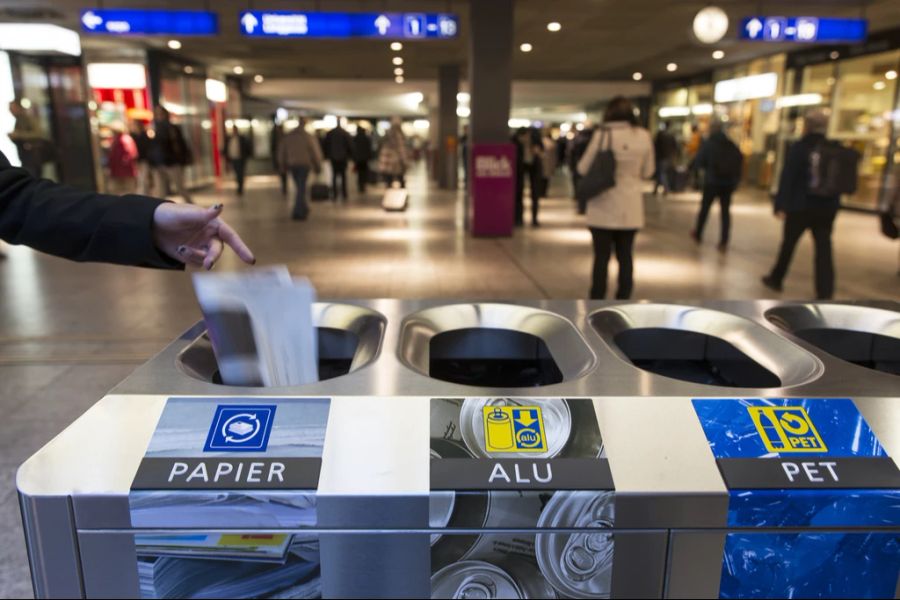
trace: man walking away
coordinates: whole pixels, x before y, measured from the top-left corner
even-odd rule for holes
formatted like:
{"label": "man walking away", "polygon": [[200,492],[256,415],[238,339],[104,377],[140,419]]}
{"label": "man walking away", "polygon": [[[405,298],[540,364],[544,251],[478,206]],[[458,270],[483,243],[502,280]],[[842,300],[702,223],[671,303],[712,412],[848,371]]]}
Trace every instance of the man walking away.
{"label": "man walking away", "polygon": [[320,146],[317,140],[305,130],[306,120],[300,117],[298,126],[292,131],[283,137],[278,152],[279,167],[282,172],[289,171],[294,181],[296,188],[296,196],[292,216],[293,220],[304,220],[308,217],[309,207],[306,201],[306,186],[309,173],[311,169],[317,174],[321,171],[322,157]]}
{"label": "man walking away", "polygon": [[347,201],[348,197],[347,192],[346,173],[349,161],[353,156],[353,139],[343,127],[345,120],[340,118],[337,126],[326,134],[324,142],[325,154],[330,161],[332,169],[332,197],[336,201],[339,193],[338,178],[341,182],[340,193],[343,200]]}
{"label": "man walking away", "polygon": [[814,241],[815,289],[817,299],[830,299],[834,292],[834,272],[831,236],[842,193],[851,193],[855,190],[859,155],[854,151],[827,140],[825,134],[829,118],[820,110],[813,110],[804,118],[804,136],[790,147],[785,159],[774,208],[776,216],[784,220],[782,242],[776,263],[769,274],[762,278],[763,284],[773,291],[780,292],[797,243],[807,229],[811,230]]}
{"label": "man walking away", "polygon": [[674,136],[670,132],[670,122],[665,122],[662,128],[657,134],[654,141],[656,173],[653,195],[656,196],[658,192],[658,188],[662,186],[664,195],[668,194],[670,188],[669,175],[669,171],[673,166],[678,153],[678,146]]}
{"label": "man walking away", "polygon": [[280,181],[282,195],[287,196],[287,171],[281,170],[278,157],[278,152],[284,135],[283,126],[276,113],[272,113],[272,128],[270,138],[270,155],[272,163],[272,167],[278,176]]}
{"label": "man walking away", "polygon": [[365,194],[369,176],[369,162],[373,155],[371,139],[366,130],[362,125],[358,125],[356,134],[353,140],[353,156],[357,178],[357,186],[359,194]]}
{"label": "man walking away", "polygon": [[233,124],[229,135],[226,140],[223,152],[235,175],[237,186],[237,195],[243,196],[246,165],[247,160],[252,153],[251,144],[248,137],[240,134],[237,125]]}
{"label": "man walking away", "polygon": [[698,243],[702,242],[703,231],[713,202],[718,198],[720,203],[721,220],[719,250],[723,252],[727,250],[730,237],[730,208],[732,195],[740,181],[743,169],[743,156],[738,147],[729,139],[724,131],[722,122],[716,119],[710,125],[710,135],[700,148],[692,166],[705,171],[702,200],[695,227],[690,236]]}
{"label": "man walking away", "polygon": [[572,182],[572,192],[574,197],[575,191],[582,176],[578,172],[577,165],[586,150],[593,135],[593,125],[585,124],[582,130],[577,133],[573,139],[569,141],[567,152],[567,163],[571,174]]}
{"label": "man walking away", "polygon": [[187,203],[193,203],[185,183],[185,167],[192,162],[192,155],[180,128],[171,122],[169,112],[161,106],[157,106],[154,111],[154,133],[150,154],[150,161],[157,179],[157,190],[162,197],[169,194],[170,184],[174,184],[177,193],[182,196]]}

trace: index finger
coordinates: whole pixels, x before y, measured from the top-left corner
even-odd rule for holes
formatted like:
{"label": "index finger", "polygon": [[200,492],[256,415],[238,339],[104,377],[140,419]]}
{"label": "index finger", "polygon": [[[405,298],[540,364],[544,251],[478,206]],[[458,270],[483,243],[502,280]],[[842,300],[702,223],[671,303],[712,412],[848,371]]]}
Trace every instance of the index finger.
{"label": "index finger", "polygon": [[255,264],[256,260],[252,252],[235,231],[226,223],[220,219],[218,229],[218,234],[222,241],[226,244],[247,264]]}

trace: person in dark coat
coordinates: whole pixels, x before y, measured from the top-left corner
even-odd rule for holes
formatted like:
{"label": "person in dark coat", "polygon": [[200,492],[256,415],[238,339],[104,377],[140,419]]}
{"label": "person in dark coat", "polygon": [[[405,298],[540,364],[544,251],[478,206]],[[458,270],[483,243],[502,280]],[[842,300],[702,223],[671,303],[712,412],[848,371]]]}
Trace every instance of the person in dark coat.
{"label": "person in dark coat", "polygon": [[357,175],[357,180],[358,192],[361,194],[365,193],[369,177],[369,162],[372,158],[373,154],[371,137],[363,126],[358,125],[356,134],[353,139],[353,158]]}
{"label": "person in dark coat", "polygon": [[[346,177],[346,173],[349,161],[353,158],[354,147],[352,137],[343,127],[340,119],[337,126],[326,134],[323,144],[324,153],[331,163],[332,171],[332,197],[336,202],[339,192],[344,201],[348,200]],[[337,186],[340,178],[340,188]]]}
{"label": "person in dark coat", "polygon": [[270,155],[273,169],[278,175],[281,185],[282,195],[287,196],[287,172],[281,169],[278,159],[278,151],[284,134],[283,125],[277,120],[277,115],[273,113],[272,120],[273,124],[270,137]]}
{"label": "person in dark coat", "polygon": [[674,136],[670,131],[670,122],[665,122],[662,129],[658,132],[654,140],[656,170],[653,194],[657,195],[659,187],[663,187],[663,194],[667,195],[670,189],[671,183],[669,180],[669,170],[673,166],[678,154],[678,145]]}
{"label": "person in dark coat", "polygon": [[811,231],[814,241],[815,290],[817,299],[831,299],[834,292],[834,270],[831,238],[835,219],[840,206],[840,196],[825,197],[808,193],[810,178],[810,157],[814,150],[826,141],[825,135],[829,118],[820,110],[813,110],[804,117],[804,136],[790,147],[786,155],[774,204],[774,212],[783,222],[783,236],[777,260],[770,273],[762,278],[763,285],[774,291],[781,292],[783,280],[787,273],[796,245],[807,228]]}
{"label": "person in dark coat", "polygon": [[719,250],[722,252],[726,251],[729,243],[731,226],[730,209],[732,196],[740,181],[743,158],[738,147],[726,136],[721,120],[715,119],[710,123],[710,135],[702,144],[690,168],[704,171],[702,200],[695,227],[690,236],[699,244],[702,240],[703,233],[712,204],[718,198],[720,205],[720,214],[721,218]]}
{"label": "person in dark coat", "polygon": [[177,193],[182,196],[187,203],[192,203],[192,199],[185,182],[185,168],[193,162],[191,151],[180,128],[171,122],[169,111],[161,106],[156,106],[154,113],[154,134],[149,154],[150,162],[156,177],[157,190],[160,195],[166,195],[173,184]]}
{"label": "person in dark coat", "polygon": [[232,126],[230,133],[226,138],[222,153],[227,160],[235,175],[237,186],[237,195],[243,195],[246,166],[247,161],[252,154],[252,147],[248,136],[241,135],[236,124]]}
{"label": "person in dark coat", "polygon": [[537,130],[529,127],[520,127],[516,132],[512,140],[516,147],[516,181],[514,211],[514,226],[524,226],[524,192],[525,180],[527,175],[531,192],[532,224],[538,226],[537,216],[539,207],[542,174],[541,165],[541,155],[543,151],[543,146]]}
{"label": "person in dark coat", "polygon": [[34,177],[24,169],[12,167],[4,155],[0,152],[0,239],[11,244],[21,244],[49,254],[77,261],[105,262],[123,265],[171,269],[182,268],[185,263],[210,269],[219,258],[225,245],[230,246],[245,263],[256,263],[253,254],[233,229],[220,218],[223,207],[220,203],[208,208],[173,203],[141,195],[115,196],[86,191]]}

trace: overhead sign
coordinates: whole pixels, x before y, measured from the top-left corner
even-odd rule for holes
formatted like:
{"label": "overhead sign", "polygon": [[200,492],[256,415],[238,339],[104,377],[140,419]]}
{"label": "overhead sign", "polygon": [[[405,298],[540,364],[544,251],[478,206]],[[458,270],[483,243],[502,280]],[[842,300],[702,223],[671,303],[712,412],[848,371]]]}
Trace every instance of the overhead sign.
{"label": "overhead sign", "polygon": [[756,41],[781,42],[798,42],[809,43],[813,42],[844,43],[862,42],[866,39],[868,24],[867,19],[848,19],[813,17],[753,16],[743,19],[740,30],[741,39]]}
{"label": "overhead sign", "polygon": [[179,10],[104,9],[93,8],[81,11],[82,31],[93,34],[124,35],[215,35],[219,33],[217,13],[207,11]]}
{"label": "overhead sign", "polygon": [[241,13],[239,21],[241,33],[248,36],[265,37],[342,38],[428,39],[456,38],[459,28],[457,15],[451,14],[417,13],[354,13],[275,11],[246,11]]}

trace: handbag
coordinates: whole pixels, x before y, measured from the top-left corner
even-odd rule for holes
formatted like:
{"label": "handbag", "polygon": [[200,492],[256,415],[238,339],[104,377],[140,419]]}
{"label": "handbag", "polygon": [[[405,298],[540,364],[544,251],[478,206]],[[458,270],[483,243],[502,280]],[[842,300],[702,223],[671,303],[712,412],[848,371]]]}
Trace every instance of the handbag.
{"label": "handbag", "polygon": [[[588,201],[609,189],[615,186],[616,159],[612,147],[612,130],[603,127],[600,131],[600,139],[597,153],[594,158],[587,173],[580,179],[576,187],[576,196],[579,212],[584,214]],[[604,139],[606,142],[604,150]]]}

